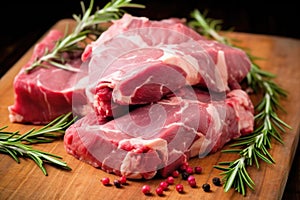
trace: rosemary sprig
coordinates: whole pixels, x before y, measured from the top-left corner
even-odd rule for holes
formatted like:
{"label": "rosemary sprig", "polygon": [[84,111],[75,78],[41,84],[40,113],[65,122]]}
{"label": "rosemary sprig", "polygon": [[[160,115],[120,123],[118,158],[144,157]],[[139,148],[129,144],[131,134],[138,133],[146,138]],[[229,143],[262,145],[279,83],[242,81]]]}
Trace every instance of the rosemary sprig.
{"label": "rosemary sprig", "polygon": [[206,12],[202,15],[199,10],[198,11],[197,9],[192,12],[191,11],[191,16],[194,20],[188,22],[188,25],[205,36],[208,37],[212,38],[222,43],[229,44],[229,40],[226,38],[218,34],[218,31],[221,30],[221,26],[219,25],[223,22],[220,20],[218,20],[209,18],[205,18],[205,17],[207,13]]}
{"label": "rosemary sprig", "polygon": [[131,3],[131,0],[113,0],[105,5],[102,9],[98,9],[92,14],[94,4],[94,0],[91,0],[88,9],[85,9],[83,1],[81,4],[83,16],[73,14],[73,17],[77,23],[76,27],[74,29],[70,34],[66,34],[63,38],[57,41],[53,50],[52,51],[46,50],[43,56],[37,58],[30,66],[25,69],[25,73],[28,73],[32,70],[38,67],[48,67],[44,63],[48,63],[54,66],[62,69],[71,71],[78,72],[78,69],[71,66],[67,64],[65,58],[63,57],[63,53],[68,52],[81,51],[82,53],[84,46],[84,41],[89,35],[89,38],[93,38],[91,35],[95,36],[94,38],[96,38],[100,35],[102,31],[97,28],[100,23],[107,22],[120,18],[125,12],[123,9],[128,7],[135,8],[143,8],[143,5]]}
{"label": "rosemary sprig", "polygon": [[71,170],[67,163],[61,160],[61,157],[56,155],[41,151],[33,148],[31,144],[44,143],[48,143],[53,141],[58,138],[62,137],[64,133],[64,130],[72,124],[76,118],[70,119],[71,113],[60,116],[48,124],[37,130],[36,129],[32,129],[23,134],[19,134],[19,131],[13,132],[9,132],[4,130],[8,127],[6,126],[0,128],[0,153],[9,154],[17,163],[21,163],[19,157],[27,157],[33,160],[47,177],[48,174],[43,164],[45,163],[51,164],[63,168],[61,169]]}
{"label": "rosemary sprig", "polygon": [[[223,152],[239,154],[239,158],[234,161],[224,162],[220,162],[219,165],[213,166],[217,169],[224,171],[221,175],[223,175],[224,189],[226,192],[233,188],[243,195],[246,195],[246,185],[251,189],[254,189],[255,184],[248,173],[246,167],[255,163],[256,167],[259,168],[259,160],[265,161],[267,163],[271,164],[275,162],[268,150],[271,148],[271,139],[273,138],[283,144],[281,133],[285,133],[286,129],[291,129],[291,127],[278,117],[276,112],[279,108],[283,110],[279,102],[279,98],[288,96],[287,95],[286,91],[276,84],[273,80],[275,77],[273,74],[263,70],[255,63],[255,57],[248,52],[247,53],[251,61],[251,69],[247,76],[247,85],[251,88],[253,92],[262,94],[262,98],[255,107],[256,114],[255,117],[255,129],[251,135],[240,138],[230,146],[238,149],[231,149],[221,151]],[[197,9],[190,13],[193,20],[189,22],[189,26],[190,26],[200,33],[210,38],[227,45],[233,46],[227,38],[218,34],[218,29],[221,21],[206,18]]]}

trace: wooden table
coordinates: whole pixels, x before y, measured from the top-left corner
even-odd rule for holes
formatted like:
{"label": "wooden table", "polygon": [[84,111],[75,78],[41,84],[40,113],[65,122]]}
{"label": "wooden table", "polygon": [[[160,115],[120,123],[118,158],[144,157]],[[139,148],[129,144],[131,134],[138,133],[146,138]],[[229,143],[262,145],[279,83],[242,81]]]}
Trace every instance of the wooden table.
{"label": "wooden table", "polygon": [[[149,181],[128,181],[129,184],[119,189],[113,186],[107,187],[103,186],[100,182],[101,177],[110,177],[112,181],[116,176],[104,173],[104,172],[78,160],[66,153],[63,145],[63,141],[57,141],[53,143],[35,145],[35,148],[62,156],[72,169],[72,171],[65,171],[45,165],[49,175],[45,176],[32,160],[28,159],[21,159],[21,163],[17,164],[12,158],[0,153],[0,199],[105,199],[188,199],[267,199],[265,200],[281,199],[291,167],[299,139],[300,105],[300,41],[295,39],[285,38],[272,36],[241,33],[230,33],[229,36],[240,40],[239,45],[249,48],[253,55],[265,58],[257,63],[264,69],[279,76],[275,80],[278,84],[288,91],[288,98],[281,101],[282,105],[286,109],[287,113],[279,113],[279,116],[294,128],[283,135],[284,145],[280,144],[273,140],[271,152],[277,164],[271,165],[261,162],[260,169],[253,167],[249,167],[249,172],[256,185],[254,191],[247,190],[247,194],[244,198],[238,193],[233,190],[225,193],[222,187],[213,186],[211,182],[212,178],[218,176],[221,171],[212,167],[220,161],[234,160],[235,155],[225,154],[218,152],[201,159],[192,159],[189,164],[193,166],[199,165],[203,167],[203,173],[195,176],[200,187],[196,188],[190,188],[185,181],[181,181],[179,178],[174,181],[177,183],[182,182],[185,187],[185,194],[178,194],[172,185],[163,197],[159,197],[155,194],[154,189],[159,183],[161,179],[156,179]],[[8,72],[0,81],[0,127],[7,125],[9,126],[8,130],[19,130],[23,132],[32,128],[32,125],[13,124],[9,122],[7,107],[13,103],[13,79],[23,65],[30,58],[32,51],[32,47]],[[141,188],[144,184],[148,184],[152,186],[152,191],[153,195],[148,196],[142,195]],[[212,187],[211,192],[206,193],[201,189],[201,185],[206,182],[210,183]],[[60,20],[53,28],[63,29],[70,20]]]}

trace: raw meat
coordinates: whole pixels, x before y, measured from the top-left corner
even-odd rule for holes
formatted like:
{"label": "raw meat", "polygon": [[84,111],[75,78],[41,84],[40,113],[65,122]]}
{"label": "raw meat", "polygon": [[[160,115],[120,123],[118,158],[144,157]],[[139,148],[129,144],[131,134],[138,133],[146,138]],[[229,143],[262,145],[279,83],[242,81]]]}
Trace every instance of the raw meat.
{"label": "raw meat", "polygon": [[[44,54],[47,50],[51,51],[54,47],[56,41],[63,37],[63,33],[57,30],[51,30],[35,47],[31,58],[26,65],[25,64],[15,78],[13,83],[14,91],[14,104],[8,107],[9,111],[9,118],[11,122],[39,124],[46,124],[62,114],[65,114],[72,111],[72,97],[78,77],[76,72],[67,71],[54,67],[47,63],[42,64],[49,66],[46,68],[40,67],[35,69],[29,73],[25,73],[24,69],[31,65],[36,59]],[[80,68],[82,62],[80,57],[80,53],[70,54],[64,54],[64,59],[67,60],[67,64],[75,68]],[[78,86],[78,92],[80,89]]]}
{"label": "raw meat", "polygon": [[191,158],[197,156],[203,157],[222,148],[228,142],[232,139],[251,133],[253,130],[253,105],[247,94],[242,90],[238,89],[228,92],[225,98],[219,94],[210,94],[195,88],[184,87],[178,91],[169,95],[166,99],[145,106],[139,107],[127,114],[103,124],[99,124],[93,112],[87,115],[76,122],[66,130],[64,141],[65,147],[67,152],[75,157],[109,173],[114,173],[118,175],[125,175],[129,178],[138,179],[150,179],[157,175],[165,177],[172,171]]}
{"label": "raw meat", "polygon": [[89,62],[90,78],[90,97],[94,103],[94,107],[99,119],[117,117],[123,114],[124,110],[128,110],[127,105],[145,104],[158,101],[165,95],[186,85],[196,85],[207,88],[212,91],[223,92],[235,89],[240,88],[239,83],[246,75],[250,69],[250,60],[244,51],[210,40],[206,39],[185,25],[179,19],[170,19],[158,21],[152,21],[144,17],[134,17],[126,13],[122,19],[114,21],[112,25],[94,42],[87,46],[81,58],[86,62]]}

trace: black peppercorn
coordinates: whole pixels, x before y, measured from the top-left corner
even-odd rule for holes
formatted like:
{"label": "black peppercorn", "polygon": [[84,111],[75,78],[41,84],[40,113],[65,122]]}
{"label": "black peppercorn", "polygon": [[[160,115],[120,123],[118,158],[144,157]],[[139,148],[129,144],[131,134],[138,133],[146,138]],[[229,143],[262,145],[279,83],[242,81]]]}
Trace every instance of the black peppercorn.
{"label": "black peppercorn", "polygon": [[185,171],[184,170],[181,174],[183,180],[187,180],[190,175],[190,174]]}
{"label": "black peppercorn", "polygon": [[206,183],[202,185],[202,189],[206,192],[209,192],[210,190],[210,185],[207,183]]}
{"label": "black peppercorn", "polygon": [[121,182],[118,180],[114,180],[113,185],[114,183],[115,187],[120,188],[121,186]]}
{"label": "black peppercorn", "polygon": [[221,182],[220,178],[216,177],[215,176],[212,180],[213,184],[217,186],[221,186]]}

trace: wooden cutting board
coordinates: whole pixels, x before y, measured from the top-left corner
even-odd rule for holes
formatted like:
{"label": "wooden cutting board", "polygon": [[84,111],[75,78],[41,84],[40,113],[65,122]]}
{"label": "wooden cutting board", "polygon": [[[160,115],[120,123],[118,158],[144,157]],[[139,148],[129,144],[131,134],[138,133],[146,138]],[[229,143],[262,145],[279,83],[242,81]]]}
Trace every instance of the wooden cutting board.
{"label": "wooden cutting board", "polygon": [[[225,154],[218,152],[201,159],[195,158],[190,161],[191,166],[200,165],[203,169],[203,173],[195,176],[198,184],[198,188],[192,188],[188,186],[186,181],[182,181],[180,178],[175,179],[175,183],[181,182],[185,187],[185,194],[178,194],[174,186],[170,186],[163,197],[159,197],[155,194],[154,190],[162,180],[158,179],[147,181],[128,181],[128,185],[118,189],[114,186],[106,187],[100,183],[100,179],[104,177],[108,177],[112,180],[118,177],[113,175],[104,173],[104,172],[78,160],[66,153],[63,145],[63,141],[57,141],[53,143],[35,145],[35,148],[62,156],[72,169],[72,171],[66,171],[45,165],[49,175],[45,176],[32,160],[28,159],[21,159],[21,163],[17,164],[9,155],[0,154],[0,199],[73,199],[135,199],[139,200],[144,199],[249,199],[281,199],[284,190],[299,138],[300,106],[300,40],[272,36],[241,33],[230,33],[228,36],[239,40],[241,46],[250,49],[253,55],[258,56],[264,59],[257,62],[262,68],[277,75],[276,82],[289,92],[288,98],[281,101],[282,105],[286,109],[287,113],[279,113],[279,116],[294,128],[283,135],[284,144],[283,145],[273,140],[271,152],[277,164],[271,165],[262,162],[259,169],[252,167],[248,168],[250,175],[255,182],[255,191],[247,190],[247,195],[244,197],[233,190],[225,193],[222,187],[217,187],[212,184],[212,178],[218,176],[221,171],[213,168],[214,165],[221,161],[230,161],[234,160],[236,155]],[[29,60],[33,49],[31,48],[8,72],[0,81],[0,127],[7,125],[11,131],[19,130],[23,132],[32,128],[32,125],[13,124],[9,122],[7,107],[12,104],[14,100],[13,87],[13,79],[23,65]],[[65,19],[55,24],[53,28],[63,30],[67,23],[73,25],[73,20]],[[143,184],[149,184],[152,188],[152,195],[146,197],[141,191]],[[211,186],[211,192],[207,193],[201,189],[201,184],[208,182]]]}

